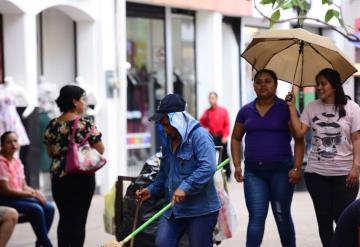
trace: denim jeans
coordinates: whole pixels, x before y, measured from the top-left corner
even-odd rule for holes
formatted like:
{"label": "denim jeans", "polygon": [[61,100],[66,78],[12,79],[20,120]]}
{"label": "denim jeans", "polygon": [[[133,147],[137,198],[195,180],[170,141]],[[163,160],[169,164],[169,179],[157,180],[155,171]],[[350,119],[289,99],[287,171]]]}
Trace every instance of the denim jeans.
{"label": "denim jeans", "polygon": [[0,205],[12,207],[16,209],[20,213],[25,214],[28,218],[37,238],[36,245],[40,245],[46,247],[52,246],[47,234],[48,234],[50,228],[53,221],[55,210],[54,206],[51,203],[47,202],[43,205],[38,201],[34,199],[29,198],[13,199],[15,198],[0,197]]}
{"label": "denim jeans", "polygon": [[261,245],[264,232],[266,218],[267,216],[269,203],[271,203],[273,214],[276,222],[282,245],[282,246],[291,247],[296,246],[294,226],[291,215],[291,205],[294,188],[294,185],[290,184],[288,180],[288,173],[292,166],[292,162],[280,162],[280,164],[276,164],[272,163],[268,164],[256,164],[252,163],[251,165],[245,162],[244,187],[245,199],[249,214],[249,220],[247,230],[247,234],[246,247],[257,247]]}
{"label": "denim jeans", "polygon": [[216,224],[218,216],[218,212],[215,212],[201,216],[175,219],[172,215],[169,220],[164,216],[160,218],[156,239],[156,246],[161,247],[165,246],[168,247],[176,247],[180,239],[185,232],[188,234],[189,241],[191,247],[213,247],[213,234],[214,228]]}

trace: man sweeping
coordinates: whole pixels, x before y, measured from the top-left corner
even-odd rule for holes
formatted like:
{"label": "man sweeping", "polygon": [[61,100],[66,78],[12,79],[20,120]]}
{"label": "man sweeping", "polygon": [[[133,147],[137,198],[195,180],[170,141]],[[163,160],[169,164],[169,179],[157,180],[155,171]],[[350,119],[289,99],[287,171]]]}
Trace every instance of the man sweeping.
{"label": "man sweeping", "polygon": [[159,130],[162,137],[163,144],[162,149],[162,157],[160,169],[154,182],[147,187],[136,192],[136,198],[138,202],[146,200],[154,196],[165,194],[165,204],[172,202],[173,206],[163,214],[159,221],[156,242],[156,246],[176,247],[178,242],[182,235],[186,232],[192,247],[213,247],[213,231],[217,221],[218,213],[220,207],[220,203],[214,186],[212,177],[216,170],[215,146],[213,140],[208,131],[201,127],[198,121],[185,111],[186,102],[180,95],[174,94],[169,94],[161,100],[156,112],[149,120],[155,122]]}

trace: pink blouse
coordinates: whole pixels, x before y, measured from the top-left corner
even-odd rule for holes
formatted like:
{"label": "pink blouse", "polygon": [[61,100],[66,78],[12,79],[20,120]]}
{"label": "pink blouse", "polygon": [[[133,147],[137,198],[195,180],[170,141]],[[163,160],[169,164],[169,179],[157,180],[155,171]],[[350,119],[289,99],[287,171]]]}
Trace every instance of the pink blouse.
{"label": "pink blouse", "polygon": [[24,174],[24,170],[22,162],[18,159],[14,157],[11,161],[7,160],[4,156],[0,155],[0,180],[5,181],[9,182],[8,183],[9,188],[20,191],[24,190],[23,189],[23,184],[25,176]]}

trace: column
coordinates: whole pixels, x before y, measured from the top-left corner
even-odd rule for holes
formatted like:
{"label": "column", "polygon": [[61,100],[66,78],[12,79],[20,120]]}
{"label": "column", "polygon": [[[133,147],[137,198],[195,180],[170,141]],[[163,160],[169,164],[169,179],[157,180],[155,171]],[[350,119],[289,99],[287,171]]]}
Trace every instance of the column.
{"label": "column", "polygon": [[198,83],[197,86],[197,94],[198,118],[208,106],[208,93],[211,91],[215,91],[222,95],[222,21],[222,16],[220,13],[203,11],[198,11],[196,15],[196,63]]}

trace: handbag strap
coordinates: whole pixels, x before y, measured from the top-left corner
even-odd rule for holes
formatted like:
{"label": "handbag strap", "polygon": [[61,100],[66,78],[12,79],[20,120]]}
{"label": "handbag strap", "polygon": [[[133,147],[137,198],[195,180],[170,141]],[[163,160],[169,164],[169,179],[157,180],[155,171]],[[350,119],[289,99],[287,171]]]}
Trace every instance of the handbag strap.
{"label": "handbag strap", "polygon": [[[72,128],[71,139],[72,142],[75,143],[75,136],[76,130],[78,126],[78,123],[80,119],[80,116],[79,116],[75,118],[74,121]],[[79,145],[81,146],[85,144],[88,140],[90,136],[91,132],[92,131],[89,131],[83,140],[83,142]]]}

